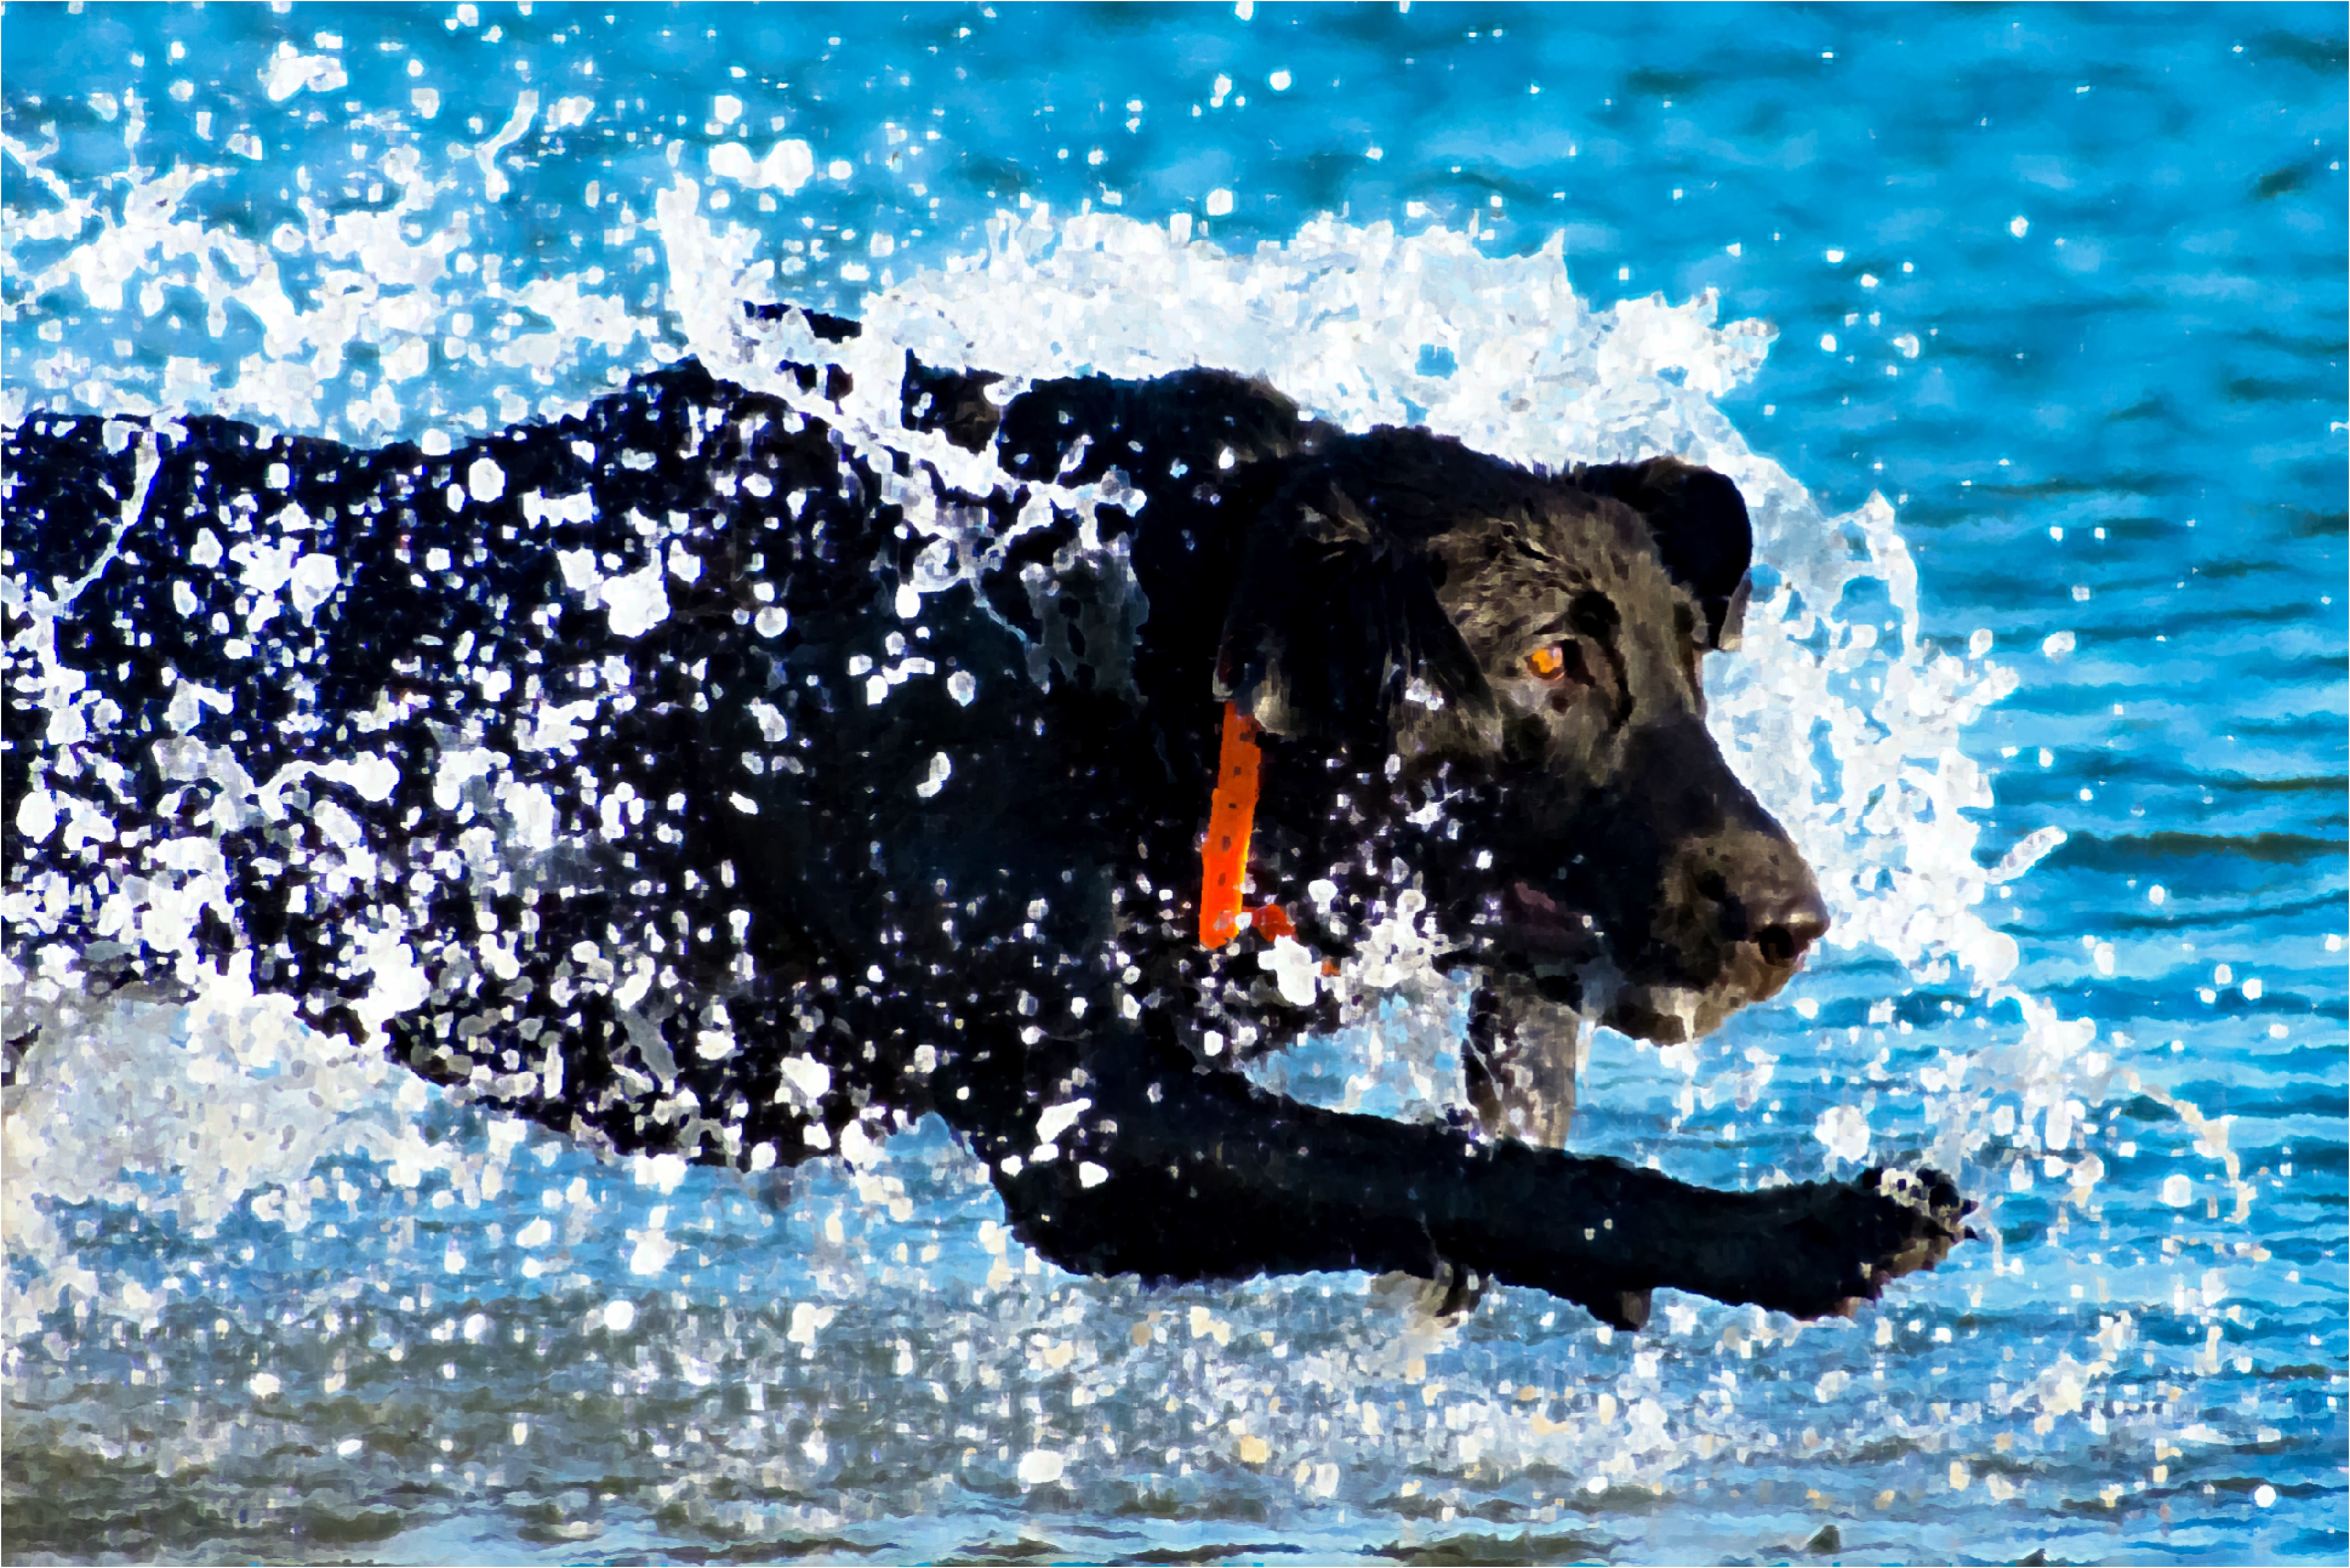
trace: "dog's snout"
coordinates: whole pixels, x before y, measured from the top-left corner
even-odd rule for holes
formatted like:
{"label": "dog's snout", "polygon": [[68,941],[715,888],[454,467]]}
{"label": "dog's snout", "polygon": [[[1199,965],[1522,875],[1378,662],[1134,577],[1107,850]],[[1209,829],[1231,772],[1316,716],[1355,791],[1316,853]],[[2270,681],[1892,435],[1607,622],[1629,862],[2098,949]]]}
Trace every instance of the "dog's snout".
{"label": "dog's snout", "polygon": [[1831,923],[1827,909],[1816,890],[1806,888],[1775,907],[1749,911],[1756,929],[1754,941],[1766,961],[1779,967],[1794,966],[1827,930]]}
{"label": "dog's snout", "polygon": [[1721,939],[1749,945],[1773,971],[1791,971],[1830,928],[1831,919],[1814,878],[1782,831],[1766,818],[1761,825],[1709,841],[1701,851],[1710,862],[1696,871],[1691,885]]}

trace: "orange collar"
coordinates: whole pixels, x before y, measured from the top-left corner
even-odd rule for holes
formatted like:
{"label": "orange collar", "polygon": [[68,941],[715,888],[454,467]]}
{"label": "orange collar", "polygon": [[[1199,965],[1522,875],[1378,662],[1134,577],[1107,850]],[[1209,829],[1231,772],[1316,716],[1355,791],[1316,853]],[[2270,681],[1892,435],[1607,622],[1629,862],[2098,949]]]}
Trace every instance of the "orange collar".
{"label": "orange collar", "polygon": [[1219,758],[1207,833],[1202,844],[1202,881],[1200,903],[1200,938],[1206,947],[1222,947],[1237,938],[1244,912],[1253,929],[1272,939],[1295,935],[1295,924],[1276,902],[1243,908],[1253,815],[1259,798],[1262,759],[1257,723],[1229,701],[1224,707]]}

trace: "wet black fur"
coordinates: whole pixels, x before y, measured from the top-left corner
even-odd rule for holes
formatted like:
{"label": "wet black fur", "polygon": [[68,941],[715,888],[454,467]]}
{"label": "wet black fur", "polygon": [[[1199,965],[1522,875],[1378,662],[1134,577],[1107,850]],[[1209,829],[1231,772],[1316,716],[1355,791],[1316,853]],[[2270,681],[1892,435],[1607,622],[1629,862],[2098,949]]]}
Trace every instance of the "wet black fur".
{"label": "wet black fur", "polygon": [[[1810,887],[1798,857],[1686,722],[1565,777],[1494,654],[1510,605],[1461,600],[1524,531],[1493,520],[1562,506],[1621,553],[1651,597],[1575,602],[1594,660],[1616,657],[1606,616],[1673,617],[1688,671],[1723,629],[1749,550],[1744,510],[1721,476],[1667,463],[1544,479],[1415,430],[1342,436],[1255,384],[1214,372],[1040,385],[999,406],[983,378],[908,369],[906,415],[1032,481],[1085,484],[1117,468],[1141,494],[1098,514],[1098,541],[1066,510],[1023,532],[1017,497],[957,497],[979,559],[950,562],[902,507],[903,486],[939,487],[919,461],[876,465],[827,426],[685,363],[638,380],[576,419],[515,428],[437,457],[404,444],[367,452],[207,418],[170,428],[37,415],[6,436],[5,952],[28,975],[49,963],[155,995],[184,993],[191,961],[106,922],[108,895],[160,877],[165,840],[215,842],[228,888],[195,927],[203,963],[251,962],[255,985],[295,996],[312,1027],[365,1038],[364,934],[399,919],[432,989],[376,1036],[415,1072],[610,1149],[785,1166],[935,1111],[986,1161],[1023,1239],[1067,1268],[1184,1279],[1324,1269],[1459,1271],[1540,1287],[1633,1324],[1657,1285],[1817,1314],[1941,1255],[1956,1228],[1946,1182],[1912,1204],[1867,1179],[1729,1193],[1515,1139],[1310,1108],[1254,1088],[1231,1064],[1342,1015],[1344,974],[1304,1007],[1283,1000],[1253,931],[1220,953],[1197,944],[1198,850],[1225,696],[1270,726],[1257,877],[1293,910],[1315,955],[1342,965],[1415,883],[1450,955],[1533,1008],[1585,1001],[1588,957],[1513,939],[1510,888],[1539,885],[1618,942],[1610,963],[1688,984],[1747,965],[1723,1007],[1773,990],[1794,961],[1761,962],[1739,877],[1792,909]],[[673,549],[700,566],[667,578],[668,618],[631,639],[565,583],[561,555],[588,549],[608,580]],[[338,587],[307,618],[287,605],[248,634],[258,598],[234,548],[290,541],[338,561]],[[115,553],[55,622],[57,660],[88,683],[64,699],[88,733],[53,729],[30,609],[97,566]],[[520,851],[491,784],[543,789],[558,816],[552,849]],[[111,836],[26,830],[17,808],[35,788],[86,801]],[[400,769],[388,799],[288,767],[367,754]],[[435,791],[441,757],[472,746],[502,755],[500,773]],[[550,708],[597,699],[568,747],[532,749]],[[586,521],[527,522],[530,493],[593,497]],[[926,569],[967,570],[904,621],[895,605]],[[503,471],[497,500],[449,499],[484,455]],[[148,441],[161,458],[136,520],[117,531]],[[1079,1097],[1087,1109],[1045,1150],[1039,1112]],[[484,939],[511,943],[511,974],[484,957]],[[615,837],[598,827],[624,783]]]}

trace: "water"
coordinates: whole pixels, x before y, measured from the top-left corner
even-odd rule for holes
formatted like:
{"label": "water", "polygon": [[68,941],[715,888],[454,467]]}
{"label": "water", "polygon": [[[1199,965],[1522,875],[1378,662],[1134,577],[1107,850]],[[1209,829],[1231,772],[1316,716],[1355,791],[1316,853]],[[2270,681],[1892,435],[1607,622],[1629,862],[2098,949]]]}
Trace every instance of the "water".
{"label": "water", "polygon": [[[1023,373],[1234,364],[1352,423],[1416,417],[1528,460],[1685,450],[1741,479],[1782,590],[1715,680],[1717,732],[1824,871],[1840,935],[1785,997],[1680,1054],[1597,1039],[1576,1142],[1715,1183],[1818,1174],[1861,1126],[1870,1158],[1932,1158],[1959,1173],[1994,1231],[1852,1325],[1803,1326],[1670,1297],[1638,1338],[1521,1291],[1438,1333],[1389,1286],[1345,1276],[1166,1291],[1062,1275],[1009,1241],[976,1168],[931,1126],[865,1168],[807,1167],[790,1183],[594,1159],[473,1111],[231,994],[115,1017],[30,1062],[6,1109],[8,1555],[425,1559],[1539,1557],[2340,1561],[2345,1550],[2345,46],[2339,8],[1852,12],[822,10],[16,7],[5,16],[3,410],[203,408],[365,444],[558,410],[687,351],[723,364],[732,299],[783,296],[869,319],[874,337]],[[1455,1097],[1457,997],[1409,976],[1378,1021],[1263,1070],[1301,1096],[1414,1116]]]}

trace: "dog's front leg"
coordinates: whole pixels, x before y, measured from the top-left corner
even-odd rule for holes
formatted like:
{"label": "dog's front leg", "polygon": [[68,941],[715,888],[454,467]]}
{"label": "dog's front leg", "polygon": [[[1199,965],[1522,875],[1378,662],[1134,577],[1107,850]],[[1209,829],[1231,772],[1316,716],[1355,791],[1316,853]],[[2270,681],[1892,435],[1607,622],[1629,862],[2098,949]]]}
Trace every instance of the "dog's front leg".
{"label": "dog's front leg", "polygon": [[[1595,1220],[1591,1241],[1578,1244],[1590,1288],[1571,1290],[1548,1269],[1539,1282],[1493,1263],[1532,1238],[1540,1176],[1522,1168],[1524,1146],[1483,1144],[1453,1128],[1329,1112],[1263,1092],[1235,1072],[1201,1070],[1189,1054],[1128,1033],[1094,1045],[1059,1108],[1031,1097],[989,1106],[990,1096],[950,1096],[940,1104],[989,1165],[1016,1232],[1045,1256],[1080,1273],[1137,1273],[1154,1280],[1231,1279],[1321,1271],[1407,1272],[1439,1278],[1448,1266],[1545,1285],[1627,1327],[1642,1316],[1623,1300],[1646,1282],[1622,1278],[1617,1231]],[[1587,1184],[1558,1156],[1567,1190],[1549,1192],[1538,1208],[1601,1210],[1615,1201],[1614,1185],[1662,1179],[1609,1161],[1590,1161]]]}
{"label": "dog's front leg", "polygon": [[1028,1154],[993,1159],[993,1176],[1020,1236],[1072,1271],[1181,1280],[1341,1270],[1434,1273],[1441,1263],[1551,1292],[1627,1329],[1646,1321],[1650,1291],[1663,1285],[1815,1316],[1875,1294],[1887,1277],[1935,1262],[1955,1237],[1955,1201],[1944,1184],[1912,1206],[1858,1183],[1815,1184],[1747,1194],[1703,1189],[1608,1158],[1581,1158],[1507,1139],[1482,1142],[1452,1128],[1333,1112],[1266,1094],[1238,1075],[1152,1056],[1139,1042],[1088,1057],[1082,1112],[1061,1112],[1049,1156],[1031,1133],[1002,1129],[973,1140],[983,1148],[1010,1149],[1028,1138]]}
{"label": "dog's front leg", "polygon": [[1481,1126],[1489,1133],[1555,1148],[1567,1146],[1576,1105],[1576,1085],[1589,1029],[1575,1009],[1549,996],[1532,976],[1496,972],[1486,977],[1476,992],[1462,1055],[1464,1083]]}

